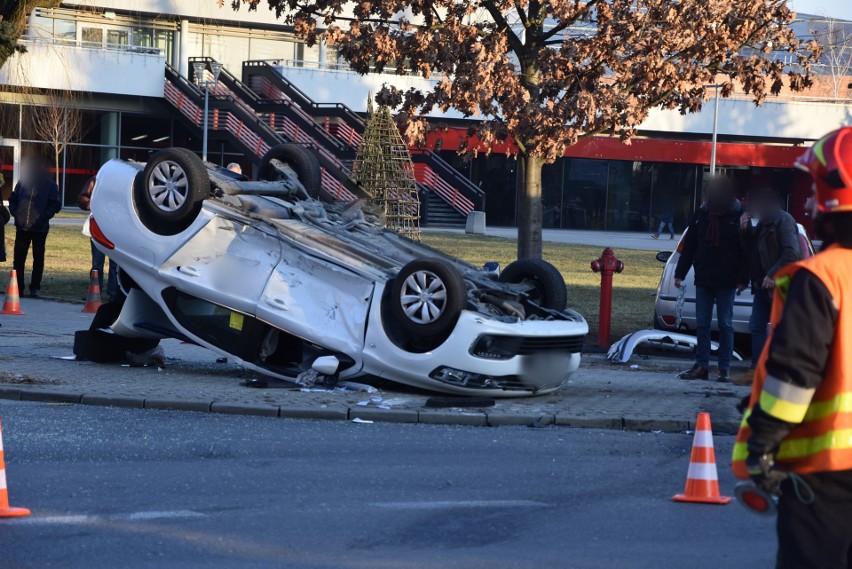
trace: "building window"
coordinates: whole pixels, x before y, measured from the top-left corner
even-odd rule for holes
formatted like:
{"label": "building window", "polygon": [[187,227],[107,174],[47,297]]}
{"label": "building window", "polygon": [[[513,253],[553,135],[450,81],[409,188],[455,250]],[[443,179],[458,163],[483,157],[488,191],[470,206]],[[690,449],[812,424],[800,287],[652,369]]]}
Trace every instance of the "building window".
{"label": "building window", "polygon": [[124,46],[128,45],[129,41],[129,32],[125,30],[120,30],[109,29],[107,32],[107,45],[111,47],[114,46]]}
{"label": "building window", "polygon": [[103,44],[104,34],[104,30],[101,28],[87,27],[83,27],[81,33],[81,40],[84,45],[92,47],[101,47]]}

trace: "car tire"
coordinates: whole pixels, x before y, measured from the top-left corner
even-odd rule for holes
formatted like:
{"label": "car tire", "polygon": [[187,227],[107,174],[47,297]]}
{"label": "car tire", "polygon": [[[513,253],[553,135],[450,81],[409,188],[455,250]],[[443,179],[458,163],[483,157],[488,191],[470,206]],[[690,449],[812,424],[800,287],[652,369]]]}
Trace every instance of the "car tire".
{"label": "car tire", "polygon": [[259,180],[276,181],[278,177],[276,171],[271,165],[271,160],[276,159],[289,165],[297,175],[301,183],[311,198],[318,198],[321,187],[321,167],[315,154],[311,149],[295,144],[282,144],[272,147],[261,159],[258,170],[258,176]]}
{"label": "car tire", "polygon": [[499,277],[500,282],[511,284],[516,284],[528,281],[534,285],[534,289],[528,293],[529,298],[541,307],[556,310],[564,310],[567,305],[567,288],[560,272],[551,264],[540,259],[529,258],[531,259],[521,259],[509,264],[501,273]]}
{"label": "car tire", "polygon": [[157,152],[151,156],[140,176],[137,176],[134,189],[134,202],[140,219],[147,229],[160,235],[174,235],[186,229],[197,217],[204,199],[210,197],[210,181],[206,167],[199,157],[190,151],[179,148],[171,148]]}
{"label": "car tire", "polygon": [[406,264],[399,272],[393,281],[389,300],[393,317],[406,332],[411,335],[417,346],[421,348],[433,349],[442,343],[454,328],[461,312],[467,304],[467,291],[463,277],[451,262],[441,259],[419,259]]}

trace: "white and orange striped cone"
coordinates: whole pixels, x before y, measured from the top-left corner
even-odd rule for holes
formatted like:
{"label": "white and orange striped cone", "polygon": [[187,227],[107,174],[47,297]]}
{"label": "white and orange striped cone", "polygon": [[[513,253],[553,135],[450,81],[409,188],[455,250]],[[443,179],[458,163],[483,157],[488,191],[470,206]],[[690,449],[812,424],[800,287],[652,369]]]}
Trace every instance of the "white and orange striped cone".
{"label": "white and orange striped cone", "polygon": [[2,438],[2,423],[0,423],[0,518],[7,517],[17,517],[26,516],[31,513],[29,509],[25,508],[9,507],[7,484],[5,472],[5,461]]}
{"label": "white and orange striped cone", "polygon": [[101,292],[99,282],[99,274],[97,270],[92,270],[90,274],[90,283],[88,287],[87,295],[85,305],[81,312],[86,313],[96,313],[101,305]]}
{"label": "white and orange striped cone", "polygon": [[12,270],[10,274],[10,279],[7,287],[1,314],[6,315],[24,315],[25,313],[21,310],[19,290],[16,270]]}
{"label": "white and orange striped cone", "polygon": [[683,502],[717,504],[727,504],[732,501],[731,497],[721,496],[719,487],[710,416],[708,412],[699,412],[684,493],[673,496],[674,501]]}

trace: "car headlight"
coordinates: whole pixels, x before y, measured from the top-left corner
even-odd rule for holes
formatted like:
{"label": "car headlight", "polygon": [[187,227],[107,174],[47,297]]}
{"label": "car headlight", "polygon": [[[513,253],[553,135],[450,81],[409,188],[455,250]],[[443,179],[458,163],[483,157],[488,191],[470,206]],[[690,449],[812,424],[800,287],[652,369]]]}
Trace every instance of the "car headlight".
{"label": "car headlight", "polygon": [[522,337],[504,336],[480,335],[473,344],[470,353],[475,356],[486,359],[499,360],[506,360],[513,357],[519,353],[523,341]]}

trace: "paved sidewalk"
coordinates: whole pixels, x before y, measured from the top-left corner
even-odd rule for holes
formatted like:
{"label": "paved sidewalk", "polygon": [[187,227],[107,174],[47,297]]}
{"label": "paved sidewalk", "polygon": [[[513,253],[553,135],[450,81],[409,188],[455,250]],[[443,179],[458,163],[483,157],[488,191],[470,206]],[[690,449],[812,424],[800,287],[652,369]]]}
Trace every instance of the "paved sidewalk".
{"label": "paved sidewalk", "polygon": [[691,429],[698,411],[710,411],[715,431],[733,433],[740,419],[734,405],[749,391],[745,388],[711,382],[684,382],[675,378],[675,372],[688,364],[682,360],[647,360],[635,357],[631,365],[611,365],[600,355],[587,355],[581,368],[568,385],[550,395],[520,399],[498,400],[494,407],[483,409],[428,409],[423,406],[429,395],[385,384],[374,394],[340,391],[304,392],[295,390],[247,388],[239,383],[256,375],[231,363],[217,363],[218,355],[202,348],[169,340],[160,343],[167,355],[166,368],[137,368],[55,359],[72,353],[73,331],[88,328],[92,315],[80,313],[81,305],[24,298],[21,303],[26,316],[0,316],[0,398],[132,407],[275,416],[290,418],[361,420],[477,425],[558,425],[652,431],[680,432]]}
{"label": "paved sidewalk", "polygon": [[[653,239],[650,233],[595,231],[583,230],[556,229],[544,229],[542,233],[543,241],[565,244],[586,245],[600,247],[610,247],[614,249],[627,249],[653,251],[673,251],[676,247],[681,234],[677,234],[675,240],[670,240],[668,235],[665,235],[658,240]],[[490,236],[517,239],[517,228],[509,227],[490,227],[486,227],[486,235]],[[464,229],[431,227],[424,227],[421,231],[428,232],[464,233]]]}

